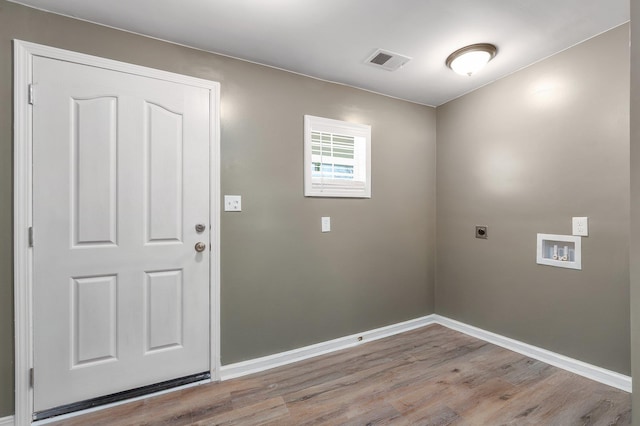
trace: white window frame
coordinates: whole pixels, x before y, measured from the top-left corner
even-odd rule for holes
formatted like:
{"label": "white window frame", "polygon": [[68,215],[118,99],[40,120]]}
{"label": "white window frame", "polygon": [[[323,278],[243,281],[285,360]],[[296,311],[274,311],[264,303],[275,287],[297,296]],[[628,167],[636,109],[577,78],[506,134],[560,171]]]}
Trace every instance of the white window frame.
{"label": "white window frame", "polygon": [[[304,195],[308,197],[336,197],[359,198],[371,198],[371,126],[308,115],[304,115]],[[356,169],[353,180],[341,179],[334,179],[319,177],[313,177],[312,172],[313,157],[312,150],[312,132],[319,132],[335,134],[353,137],[356,139],[354,150]]]}

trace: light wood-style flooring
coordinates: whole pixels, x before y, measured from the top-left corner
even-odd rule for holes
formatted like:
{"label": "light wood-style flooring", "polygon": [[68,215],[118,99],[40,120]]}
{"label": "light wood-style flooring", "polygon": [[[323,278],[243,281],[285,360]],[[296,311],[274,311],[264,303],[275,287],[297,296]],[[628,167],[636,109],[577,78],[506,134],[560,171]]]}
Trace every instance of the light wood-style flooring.
{"label": "light wood-style flooring", "polygon": [[134,402],[54,423],[58,425],[263,425],[375,425],[380,424],[419,425],[626,425],[631,423],[631,397],[628,393],[612,388],[438,325],[432,325],[420,329],[275,369],[228,381],[198,386]]}

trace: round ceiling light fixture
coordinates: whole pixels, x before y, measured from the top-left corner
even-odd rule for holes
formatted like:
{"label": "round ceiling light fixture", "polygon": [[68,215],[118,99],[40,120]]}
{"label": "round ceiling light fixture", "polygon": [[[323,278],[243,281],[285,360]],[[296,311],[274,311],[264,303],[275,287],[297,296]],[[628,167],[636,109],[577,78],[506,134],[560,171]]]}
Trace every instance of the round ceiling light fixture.
{"label": "round ceiling light fixture", "polygon": [[480,43],[467,46],[457,50],[450,55],[449,56],[446,61],[446,65],[458,74],[470,76],[474,74],[482,68],[492,59],[497,55],[497,48],[495,45],[487,43]]}

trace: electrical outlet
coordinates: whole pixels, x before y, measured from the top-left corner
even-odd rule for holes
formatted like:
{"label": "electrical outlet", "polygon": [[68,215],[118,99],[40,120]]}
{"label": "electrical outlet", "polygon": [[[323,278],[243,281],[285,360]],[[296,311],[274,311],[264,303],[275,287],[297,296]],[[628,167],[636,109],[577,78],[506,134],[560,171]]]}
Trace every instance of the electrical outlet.
{"label": "electrical outlet", "polygon": [[225,195],[224,198],[224,211],[241,211],[241,196],[237,195]]}
{"label": "electrical outlet", "polygon": [[488,230],[487,226],[476,226],[475,233],[475,237],[481,239],[487,239],[488,237]]}
{"label": "electrical outlet", "polygon": [[572,234],[575,236],[588,236],[588,217],[572,217]]}

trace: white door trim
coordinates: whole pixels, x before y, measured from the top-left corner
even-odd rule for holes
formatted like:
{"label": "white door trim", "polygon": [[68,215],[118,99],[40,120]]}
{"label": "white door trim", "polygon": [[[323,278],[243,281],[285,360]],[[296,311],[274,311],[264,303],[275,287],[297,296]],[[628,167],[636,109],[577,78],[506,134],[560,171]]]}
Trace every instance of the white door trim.
{"label": "white door trim", "polygon": [[210,333],[211,375],[213,380],[219,380],[220,376],[220,127],[220,84],[215,82],[60,49],[14,39],[14,299],[15,335],[15,424],[31,424],[33,408],[33,393],[30,386],[29,371],[33,364],[32,318],[32,284],[33,274],[32,251],[29,245],[28,229],[32,224],[32,110],[29,101],[29,86],[32,82],[33,71],[32,66],[34,55],[61,60],[209,89],[210,93],[210,108],[212,112],[210,132],[210,221],[211,225],[210,278]]}

